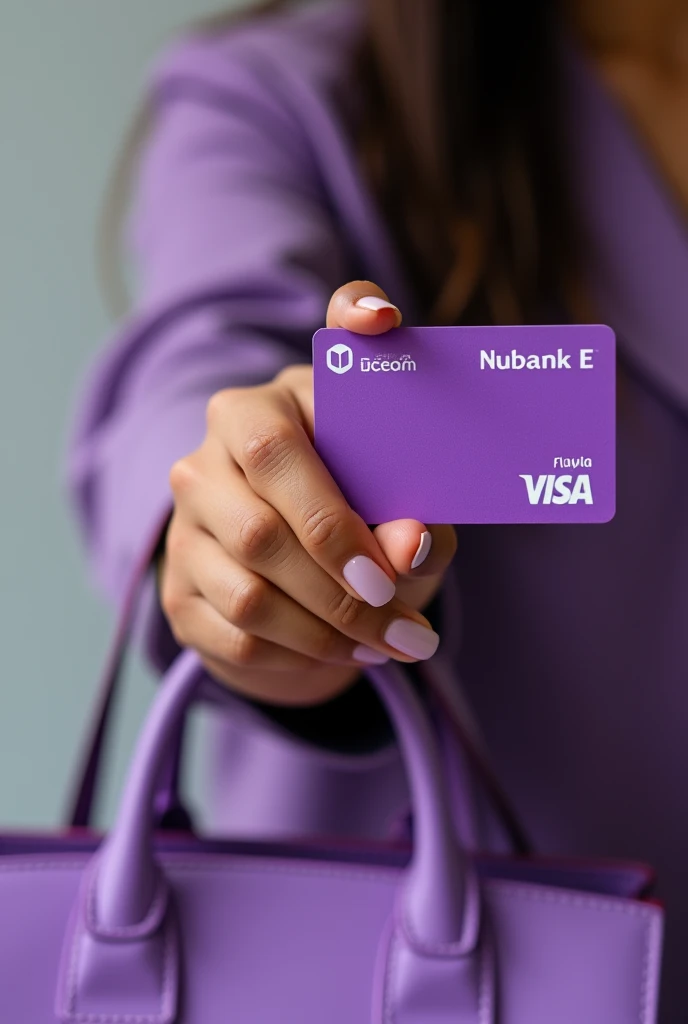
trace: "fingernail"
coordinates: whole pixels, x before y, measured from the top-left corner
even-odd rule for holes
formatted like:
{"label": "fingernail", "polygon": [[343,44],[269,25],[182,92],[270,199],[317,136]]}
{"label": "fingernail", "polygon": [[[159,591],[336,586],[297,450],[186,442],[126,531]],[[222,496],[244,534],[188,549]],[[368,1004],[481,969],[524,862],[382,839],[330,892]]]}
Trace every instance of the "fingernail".
{"label": "fingernail", "polygon": [[375,650],[364,645],[359,645],[352,651],[353,659],[362,663],[372,665],[380,665],[384,664],[390,660],[388,656],[381,652]]}
{"label": "fingernail", "polygon": [[401,315],[397,306],[386,300],[377,296],[365,296],[360,298],[355,302],[355,306],[362,309],[372,311],[378,311],[382,309],[390,309],[394,310]]}
{"label": "fingernail", "polygon": [[385,642],[400,652],[418,660],[425,660],[433,656],[438,647],[440,639],[439,635],[429,628],[413,620],[400,618],[393,621],[388,627],[384,636]]}
{"label": "fingernail", "polygon": [[395,584],[387,575],[373,560],[366,556],[360,555],[353,558],[344,566],[343,575],[346,580],[362,600],[374,607],[380,607],[386,604],[394,597],[396,589]]}
{"label": "fingernail", "polygon": [[421,535],[420,542],[417,550],[411,564],[411,569],[414,569],[421,565],[425,560],[431,548],[432,542],[432,537],[429,531],[424,531]]}

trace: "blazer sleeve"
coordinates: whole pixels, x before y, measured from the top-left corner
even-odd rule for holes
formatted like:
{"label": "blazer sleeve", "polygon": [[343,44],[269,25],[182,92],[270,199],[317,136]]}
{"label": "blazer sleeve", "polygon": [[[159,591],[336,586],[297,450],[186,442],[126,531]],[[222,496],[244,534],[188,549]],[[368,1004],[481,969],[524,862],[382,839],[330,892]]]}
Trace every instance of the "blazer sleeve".
{"label": "blazer sleeve", "polygon": [[[119,603],[143,557],[160,536],[172,506],[167,474],[175,460],[196,448],[204,436],[206,402],[217,389],[263,383],[289,364],[310,361],[311,334],[323,323],[329,296],[349,275],[346,253],[334,223],[305,132],[265,78],[238,59],[224,70],[221,84],[199,74],[157,72],[150,91],[151,125],[139,162],[129,235],[137,298],[131,315],[95,360],[82,390],[69,451],[68,482],[95,581],[113,603]],[[173,651],[149,587],[146,621],[148,653],[162,668]]]}

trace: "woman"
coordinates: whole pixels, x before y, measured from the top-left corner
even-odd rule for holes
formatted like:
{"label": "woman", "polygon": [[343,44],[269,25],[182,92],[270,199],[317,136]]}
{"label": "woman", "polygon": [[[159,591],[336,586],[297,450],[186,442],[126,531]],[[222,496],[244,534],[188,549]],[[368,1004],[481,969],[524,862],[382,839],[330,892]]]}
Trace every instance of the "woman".
{"label": "woman", "polygon": [[[403,808],[403,787],[383,716],[361,677],[361,666],[391,658],[411,666],[438,653],[460,675],[508,791],[542,852],[639,858],[655,864],[670,907],[663,1021],[685,1020],[688,994],[681,954],[688,941],[686,695],[688,580],[688,352],[683,329],[688,317],[688,239],[682,223],[688,194],[688,5],[677,0],[573,0],[564,10],[540,0],[517,4],[471,0],[339,0],[192,33],[162,58],[152,79],[150,124],[139,170],[132,229],[140,290],[135,311],[94,371],[75,432],[72,481],[92,563],[103,589],[118,601],[142,560],[156,548],[160,603],[151,581],[141,623],[152,659],[162,668],[181,643],[198,649],[211,673],[237,695],[231,723],[217,715],[216,824],[238,831],[318,830],[371,832]],[[604,527],[459,527],[457,555],[453,529],[406,521],[367,528],[348,507],[312,448],[310,336],[322,323],[380,335],[401,322],[412,323],[604,321],[616,329],[619,349],[618,516]],[[462,604],[441,600],[458,584]]]}

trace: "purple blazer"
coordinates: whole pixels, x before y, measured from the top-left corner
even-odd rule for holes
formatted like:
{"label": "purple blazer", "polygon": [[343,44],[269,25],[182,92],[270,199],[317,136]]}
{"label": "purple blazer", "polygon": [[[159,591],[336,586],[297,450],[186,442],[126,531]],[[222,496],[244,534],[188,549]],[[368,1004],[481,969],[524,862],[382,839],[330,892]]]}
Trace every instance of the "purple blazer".
{"label": "purple blazer", "polygon": [[[446,586],[451,597],[441,655],[461,678],[506,787],[542,851],[646,859],[658,868],[661,893],[669,902],[667,975],[673,1010],[688,1003],[682,952],[688,945],[688,793],[688,421],[688,235],[677,208],[628,122],[580,58],[564,49],[569,160],[576,201],[589,241],[588,282],[602,319],[615,328],[626,373],[618,426],[618,516],[602,526],[461,526],[459,553]],[[350,135],[356,116],[356,91],[347,60],[359,29],[353,2],[341,2],[247,23],[217,38],[185,38],[163,56],[151,76],[154,122],[142,159],[130,235],[139,285],[136,309],[92,369],[82,399],[71,446],[70,481],[95,580],[113,602],[120,600],[135,566],[170,509],[169,467],[202,441],[206,399],[218,388],[263,382],[289,363],[309,361],[311,335],[323,322],[329,296],[343,281],[364,277],[378,282],[403,309],[407,323],[417,322],[413,294],[355,158]],[[216,826],[233,832],[378,831],[403,804],[404,790],[394,749],[386,746],[365,754],[338,754],[298,740],[237,698],[232,716],[216,715],[217,742],[210,781]],[[151,658],[161,667],[174,651],[151,586],[139,623]]]}

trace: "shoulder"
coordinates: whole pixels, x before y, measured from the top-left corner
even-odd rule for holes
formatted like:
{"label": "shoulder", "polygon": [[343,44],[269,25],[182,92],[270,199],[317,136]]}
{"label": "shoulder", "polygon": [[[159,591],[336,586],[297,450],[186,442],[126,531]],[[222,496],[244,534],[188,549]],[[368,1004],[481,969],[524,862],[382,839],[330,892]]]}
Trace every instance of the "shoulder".
{"label": "shoulder", "polygon": [[360,0],[313,0],[266,13],[249,14],[232,19],[222,28],[192,32],[181,37],[163,52],[153,66],[151,85],[154,98],[161,100],[182,92],[204,93],[211,99],[241,93],[258,99],[270,95],[286,106],[296,106],[306,92],[324,100],[345,97],[350,85],[351,59],[361,32]]}

